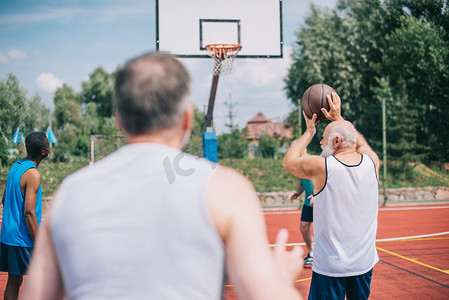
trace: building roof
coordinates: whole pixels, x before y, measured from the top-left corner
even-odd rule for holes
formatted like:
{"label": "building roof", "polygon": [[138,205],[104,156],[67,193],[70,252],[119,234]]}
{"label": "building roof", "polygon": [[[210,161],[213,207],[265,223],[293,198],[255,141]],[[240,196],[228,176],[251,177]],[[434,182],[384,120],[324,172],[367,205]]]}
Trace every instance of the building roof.
{"label": "building roof", "polygon": [[262,113],[258,113],[257,115],[247,122],[248,124],[257,123],[267,123],[271,121],[265,117]]}
{"label": "building roof", "polygon": [[270,135],[275,136],[279,138],[286,138],[288,139],[292,137],[292,128],[289,128],[287,122],[273,122],[265,117],[262,113],[259,113],[247,123],[246,128],[248,129],[246,137],[248,139],[258,139],[264,135]]}

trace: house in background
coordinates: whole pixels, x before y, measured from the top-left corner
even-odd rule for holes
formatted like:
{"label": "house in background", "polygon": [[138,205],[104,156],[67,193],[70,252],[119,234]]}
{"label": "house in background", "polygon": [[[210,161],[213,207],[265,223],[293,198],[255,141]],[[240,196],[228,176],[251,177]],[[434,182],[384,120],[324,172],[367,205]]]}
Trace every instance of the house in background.
{"label": "house in background", "polygon": [[[258,113],[257,115],[247,122],[246,127],[247,131],[246,138],[249,142],[249,157],[254,157],[257,152],[258,147],[260,138],[266,135],[270,135],[276,137],[280,141],[283,139],[291,139],[293,130],[289,127],[287,122],[275,122],[265,117],[262,113]],[[281,151],[285,151],[287,145],[281,145]]]}

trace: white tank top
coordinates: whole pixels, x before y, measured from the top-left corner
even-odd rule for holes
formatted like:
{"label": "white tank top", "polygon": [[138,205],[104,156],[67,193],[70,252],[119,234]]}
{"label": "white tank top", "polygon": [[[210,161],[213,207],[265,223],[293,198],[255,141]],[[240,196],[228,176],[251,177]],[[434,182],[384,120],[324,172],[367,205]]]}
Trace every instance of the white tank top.
{"label": "white tank top", "polygon": [[68,299],[221,299],[224,279],[224,245],[207,211],[205,203],[205,189],[216,164],[158,144],[132,144],[125,146],[99,162],[68,177],[62,184],[57,194],[50,222],[53,241]]}
{"label": "white tank top", "polygon": [[327,276],[338,277],[354,276],[366,273],[372,269],[379,259],[375,245],[377,226],[378,200],[378,182],[374,163],[368,155],[363,154],[360,163],[356,165],[346,165],[333,156],[326,158],[326,182],[324,188],[314,196],[313,216],[314,222],[313,226],[314,238],[314,262],[312,268],[314,272]]}

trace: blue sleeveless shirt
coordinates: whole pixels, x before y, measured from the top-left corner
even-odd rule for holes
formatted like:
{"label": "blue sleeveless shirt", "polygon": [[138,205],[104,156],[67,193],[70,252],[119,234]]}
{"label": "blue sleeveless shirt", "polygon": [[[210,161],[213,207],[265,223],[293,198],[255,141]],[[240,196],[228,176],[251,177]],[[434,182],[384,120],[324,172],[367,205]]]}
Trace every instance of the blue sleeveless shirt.
{"label": "blue sleeveless shirt", "polygon": [[[29,160],[18,160],[11,168],[8,175],[5,191],[5,201],[3,211],[3,216],[0,239],[0,242],[7,245],[25,247],[33,247],[34,244],[27,227],[24,215],[25,200],[25,196],[21,190],[20,183],[21,178],[26,171],[32,168],[36,168],[34,162]],[[39,186],[36,202],[36,207],[35,211],[39,227],[41,222],[42,206],[42,193],[41,186]]]}

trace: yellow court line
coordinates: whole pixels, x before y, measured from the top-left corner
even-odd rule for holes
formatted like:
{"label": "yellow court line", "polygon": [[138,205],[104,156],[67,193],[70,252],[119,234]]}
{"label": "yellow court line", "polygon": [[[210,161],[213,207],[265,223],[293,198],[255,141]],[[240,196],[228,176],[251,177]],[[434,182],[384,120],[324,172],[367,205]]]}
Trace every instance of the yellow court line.
{"label": "yellow court line", "polygon": [[392,255],[406,260],[423,266],[446,274],[449,274],[449,270],[442,270],[438,268],[425,264],[417,260],[406,257],[391,251],[381,248],[376,246],[377,249],[384,252]]}
{"label": "yellow court line", "polygon": [[295,281],[295,283],[305,281],[313,279],[311,278],[313,277],[310,277],[301,279]]}

